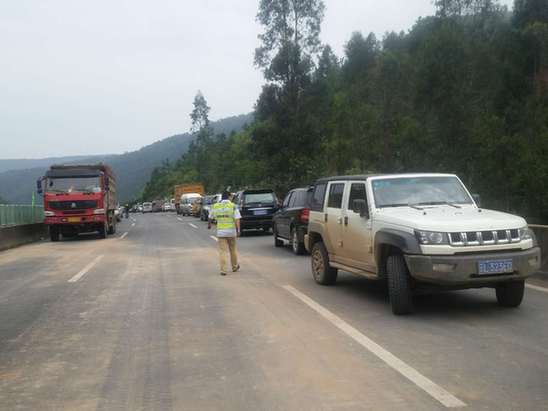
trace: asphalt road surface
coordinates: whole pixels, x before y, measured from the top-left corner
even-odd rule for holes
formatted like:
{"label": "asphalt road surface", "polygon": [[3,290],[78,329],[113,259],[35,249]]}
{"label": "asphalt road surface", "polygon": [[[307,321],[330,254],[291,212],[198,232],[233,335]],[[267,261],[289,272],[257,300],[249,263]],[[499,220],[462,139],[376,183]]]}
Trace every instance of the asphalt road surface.
{"label": "asphalt road surface", "polygon": [[215,239],[200,220],[167,213],[132,216],[119,225],[117,236],[102,240],[86,237],[54,243],[41,242],[0,253],[0,408],[10,410],[267,410],[435,410],[456,407],[497,410],[548,410],[548,281],[533,279],[520,309],[504,309],[497,306],[493,290],[486,289],[444,293],[417,297],[415,315],[403,317],[392,316],[384,286],[342,273],[336,286],[326,288],[313,283],[307,256],[294,256],[288,248],[274,248],[272,236],[254,233],[239,239],[242,271],[222,278],[219,274]]}

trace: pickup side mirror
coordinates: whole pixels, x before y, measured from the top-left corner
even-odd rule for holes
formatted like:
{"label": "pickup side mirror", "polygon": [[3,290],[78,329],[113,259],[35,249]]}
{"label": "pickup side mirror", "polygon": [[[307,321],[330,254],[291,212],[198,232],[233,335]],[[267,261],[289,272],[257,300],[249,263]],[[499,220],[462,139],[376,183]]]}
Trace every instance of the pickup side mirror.
{"label": "pickup side mirror", "polygon": [[472,197],[478,207],[481,207],[481,198],[479,194],[472,194]]}
{"label": "pickup side mirror", "polygon": [[40,195],[42,195],[43,194],[42,179],[38,179],[36,182],[37,193]]}
{"label": "pickup side mirror", "polygon": [[360,215],[360,217],[364,217],[369,220],[369,213],[368,206],[366,200],[360,199],[356,199],[355,201],[354,199],[352,206],[352,210]]}

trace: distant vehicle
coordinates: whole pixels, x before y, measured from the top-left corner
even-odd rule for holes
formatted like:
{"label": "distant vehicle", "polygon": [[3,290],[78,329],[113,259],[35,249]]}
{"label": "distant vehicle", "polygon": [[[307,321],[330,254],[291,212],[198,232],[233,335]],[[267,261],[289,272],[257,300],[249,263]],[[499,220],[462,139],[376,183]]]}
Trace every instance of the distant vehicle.
{"label": "distant vehicle", "polygon": [[142,213],[151,213],[153,210],[152,203],[150,202],[144,202],[142,205]]}
{"label": "distant vehicle", "polygon": [[199,198],[194,199],[191,204],[191,215],[195,217],[200,217],[201,214],[203,197],[199,197]]}
{"label": "distant vehicle", "polygon": [[170,211],[176,211],[176,203],[174,198],[173,197],[170,201]]}
{"label": "distant vehicle", "polygon": [[137,207],[137,212],[141,212],[142,214],[143,210],[143,205],[141,204],[140,203]]}
{"label": "distant vehicle", "polygon": [[174,195],[175,209],[177,212],[177,214],[182,214],[181,203],[182,196],[185,194],[197,193],[203,196],[205,194],[205,190],[203,184],[199,183],[194,183],[190,184],[186,184],[176,185],[174,188]]}
{"label": "distant vehicle", "polygon": [[198,193],[190,193],[186,194],[182,194],[179,207],[180,214],[184,215],[191,215],[192,211],[192,204],[194,200],[202,197],[202,195]]}
{"label": "distant vehicle", "polygon": [[37,192],[44,196],[44,222],[49,228],[50,237],[51,241],[58,241],[61,237],[72,237],[82,233],[98,231],[100,238],[106,238],[107,234],[114,234],[116,229],[116,217],[115,212],[117,207],[116,186],[115,176],[109,166],[102,164],[95,165],[52,165],[45,175],[37,181]]}
{"label": "distant vehicle", "polygon": [[171,211],[171,204],[169,202],[165,202],[167,203],[164,203],[163,207],[163,211],[166,212]]}
{"label": "distant vehicle", "polygon": [[286,196],[280,209],[273,215],[273,227],[274,243],[277,248],[283,246],[283,240],[288,240],[294,253],[298,255],[305,253],[304,238],[307,232],[310,211],[309,204],[313,188],[309,187],[307,188],[299,188],[291,190]]}
{"label": "distant vehicle", "polygon": [[480,208],[474,198],[455,174],[429,174],[363,175],[324,178],[317,181],[311,199],[308,233],[305,237],[306,248],[311,251],[311,266],[314,279],[318,284],[329,285],[336,283],[338,269],[372,279],[386,281],[393,314],[399,315],[412,312],[414,291],[424,289],[460,289],[490,287],[495,289],[499,306],[516,307],[521,304],[524,293],[524,280],[540,267],[541,256],[534,234],[522,217]]}
{"label": "distant vehicle", "polygon": [[221,194],[213,194],[215,195],[211,195],[205,196],[202,202],[202,207],[201,211],[200,218],[203,221],[208,221],[210,212],[213,205],[221,200]]}
{"label": "distant vehicle", "polygon": [[154,200],[152,203],[152,212],[159,212],[163,211],[163,204],[164,204],[163,200]]}
{"label": "distant vehicle", "polygon": [[124,207],[120,206],[118,206],[115,210],[115,214],[116,220],[117,222],[121,222],[123,213],[124,213]]}
{"label": "distant vehicle", "polygon": [[232,201],[239,207],[241,215],[241,230],[254,229],[261,229],[266,232],[272,228],[272,218],[274,214],[278,209],[278,200],[273,190],[269,189],[260,189],[256,190],[245,190],[237,192]]}

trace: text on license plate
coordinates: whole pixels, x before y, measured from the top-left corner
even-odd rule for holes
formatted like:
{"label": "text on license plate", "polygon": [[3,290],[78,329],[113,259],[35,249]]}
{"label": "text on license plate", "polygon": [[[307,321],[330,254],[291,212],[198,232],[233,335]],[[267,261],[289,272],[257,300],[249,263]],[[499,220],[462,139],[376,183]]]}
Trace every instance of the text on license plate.
{"label": "text on license plate", "polygon": [[513,264],[512,259],[502,259],[500,260],[486,260],[478,262],[478,274],[482,275],[483,274],[490,274],[513,273]]}
{"label": "text on license plate", "polygon": [[68,220],[69,223],[76,223],[80,222],[80,218],[78,217],[69,217]]}
{"label": "text on license plate", "polygon": [[254,213],[254,215],[265,215],[267,214],[267,210],[255,210]]}

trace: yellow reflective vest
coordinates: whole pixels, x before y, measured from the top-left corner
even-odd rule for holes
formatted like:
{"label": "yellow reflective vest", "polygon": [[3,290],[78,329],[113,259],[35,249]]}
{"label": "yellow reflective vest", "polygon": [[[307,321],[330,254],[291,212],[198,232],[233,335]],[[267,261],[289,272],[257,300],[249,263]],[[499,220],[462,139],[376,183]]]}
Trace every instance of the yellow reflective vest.
{"label": "yellow reflective vest", "polygon": [[217,230],[236,230],[235,215],[235,205],[229,201],[221,202],[213,204],[213,218],[217,221]]}

